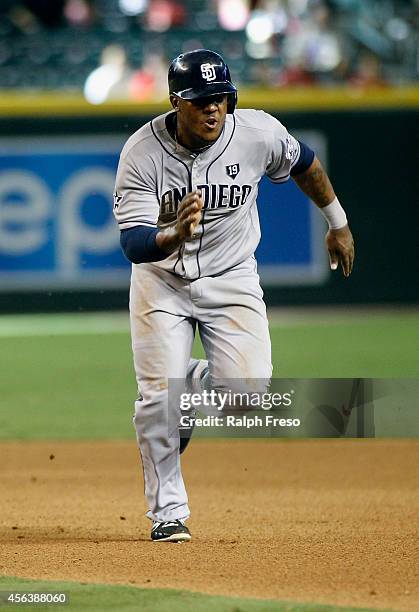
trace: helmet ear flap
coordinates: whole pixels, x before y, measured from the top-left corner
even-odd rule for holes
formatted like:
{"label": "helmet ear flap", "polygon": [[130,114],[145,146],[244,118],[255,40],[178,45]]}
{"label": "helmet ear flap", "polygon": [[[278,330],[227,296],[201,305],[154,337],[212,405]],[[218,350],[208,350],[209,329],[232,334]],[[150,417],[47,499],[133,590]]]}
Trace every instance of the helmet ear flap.
{"label": "helmet ear flap", "polygon": [[237,104],[237,92],[235,92],[227,94],[227,113],[232,114],[233,114]]}

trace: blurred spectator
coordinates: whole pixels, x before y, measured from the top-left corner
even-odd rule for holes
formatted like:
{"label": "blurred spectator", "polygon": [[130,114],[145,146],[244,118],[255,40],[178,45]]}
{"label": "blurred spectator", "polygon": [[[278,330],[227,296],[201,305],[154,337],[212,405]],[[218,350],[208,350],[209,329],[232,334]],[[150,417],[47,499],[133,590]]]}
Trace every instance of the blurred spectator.
{"label": "blurred spectator", "polygon": [[312,73],[306,69],[301,58],[293,61],[289,61],[280,75],[277,85],[282,86],[310,86],[314,85],[316,81]]}
{"label": "blurred spectator", "polygon": [[128,98],[133,100],[144,101],[153,99],[158,100],[165,100],[167,97],[167,73],[168,61],[166,57],[161,54],[155,53],[149,53],[146,58],[141,69],[136,70],[133,74],[129,84]]}
{"label": "blurred spectator", "polygon": [[334,74],[343,59],[342,41],[335,30],[330,9],[323,3],[319,2],[310,9],[305,18],[293,23],[284,42],[283,48],[286,67],[283,78],[284,82],[310,84],[316,80],[334,80]]}
{"label": "blurred spectator", "polygon": [[161,32],[165,31],[174,26],[180,26],[184,24],[186,20],[186,11],[185,4],[176,0],[151,0],[146,15],[146,26],[151,30]]}
{"label": "blurred spectator", "polygon": [[353,75],[352,76],[349,81],[351,85],[362,88],[373,87],[386,87],[387,85],[381,75],[381,65],[377,56],[369,52],[364,51],[359,55],[357,65]]}
{"label": "blurred spectator", "polygon": [[81,27],[89,27],[94,21],[94,9],[91,1],[85,0],[66,0],[63,12],[67,21],[70,26]]}
{"label": "blurred spectator", "polygon": [[248,22],[250,14],[249,9],[249,2],[246,0],[218,0],[217,5],[218,17],[218,21],[222,29],[229,31],[235,31],[244,29]]}
{"label": "blurred spectator", "polygon": [[39,24],[38,20],[34,14],[24,5],[20,4],[13,6],[11,1],[7,13],[8,18],[10,22],[15,28],[23,33],[29,33],[37,31],[39,28]]}
{"label": "blurred spectator", "polygon": [[128,66],[125,50],[119,45],[109,45],[103,49],[101,56],[100,65],[88,77],[84,86],[84,94],[86,99],[92,104],[101,104],[110,99],[126,98],[132,73]]}
{"label": "blurred spectator", "polygon": [[140,69],[133,69],[129,65],[124,47],[117,45],[109,45],[102,52],[100,65],[87,77],[84,87],[85,98],[92,104],[101,104],[107,101],[114,100],[128,99],[142,101],[157,99],[167,99],[167,58],[157,53],[150,53],[146,55],[143,65]]}

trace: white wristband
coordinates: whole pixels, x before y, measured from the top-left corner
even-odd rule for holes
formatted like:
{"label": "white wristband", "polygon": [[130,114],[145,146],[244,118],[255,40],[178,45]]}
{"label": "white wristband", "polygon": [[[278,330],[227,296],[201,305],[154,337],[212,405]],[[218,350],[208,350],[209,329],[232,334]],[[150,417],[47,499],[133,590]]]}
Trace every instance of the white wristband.
{"label": "white wristband", "polygon": [[329,229],[336,230],[341,228],[347,225],[347,218],[345,212],[336,196],[335,199],[328,205],[319,209],[321,213],[324,217],[328,223]]}

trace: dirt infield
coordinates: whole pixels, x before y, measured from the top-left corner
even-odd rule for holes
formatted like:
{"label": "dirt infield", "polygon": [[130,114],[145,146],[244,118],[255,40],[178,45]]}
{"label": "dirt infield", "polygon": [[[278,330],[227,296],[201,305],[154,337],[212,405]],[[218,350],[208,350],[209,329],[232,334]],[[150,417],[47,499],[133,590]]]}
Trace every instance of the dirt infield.
{"label": "dirt infield", "polygon": [[1,443],[0,448],[0,574],[33,578],[74,580],[84,582],[126,583],[140,586],[182,588],[210,593],[400,609],[412,612],[419,609],[418,476],[419,440],[321,440],[285,442],[266,440],[195,441],[189,447],[182,464],[193,514],[189,523],[194,539],[189,545],[157,544],[149,541],[149,521],[142,516],[145,510],[135,442],[95,442]]}

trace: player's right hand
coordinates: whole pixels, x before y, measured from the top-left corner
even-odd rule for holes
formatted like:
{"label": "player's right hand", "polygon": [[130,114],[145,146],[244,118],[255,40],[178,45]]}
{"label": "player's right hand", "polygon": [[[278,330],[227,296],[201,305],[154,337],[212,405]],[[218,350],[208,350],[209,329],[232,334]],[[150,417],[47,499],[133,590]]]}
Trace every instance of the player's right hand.
{"label": "player's right hand", "polygon": [[192,237],[198,224],[201,222],[203,203],[200,190],[194,190],[186,195],[179,204],[177,216],[176,231],[180,240],[183,241],[188,238]]}
{"label": "player's right hand", "polygon": [[181,201],[178,208],[177,221],[175,227],[171,226],[160,231],[156,236],[156,245],[169,254],[173,253],[185,240],[193,236],[197,226],[201,220],[203,204],[200,190],[194,190],[185,196]]}

